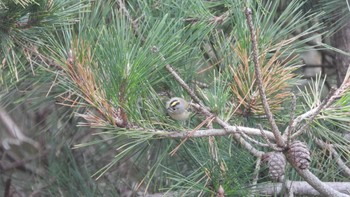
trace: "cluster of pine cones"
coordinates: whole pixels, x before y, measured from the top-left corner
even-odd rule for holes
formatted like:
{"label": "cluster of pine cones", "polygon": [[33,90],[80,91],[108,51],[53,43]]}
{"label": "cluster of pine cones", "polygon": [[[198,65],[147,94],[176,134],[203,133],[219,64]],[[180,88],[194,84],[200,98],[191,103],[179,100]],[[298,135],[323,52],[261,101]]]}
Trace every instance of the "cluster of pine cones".
{"label": "cluster of pine cones", "polygon": [[[286,155],[288,159],[293,165],[298,167],[300,170],[304,170],[309,168],[311,159],[310,157],[310,153],[306,145],[300,141],[293,141],[289,146],[287,150],[286,149],[287,153]],[[268,169],[269,169],[268,173],[270,178],[273,180],[280,180],[284,175],[285,171],[286,159],[283,153],[275,151],[276,152],[270,152],[263,155],[262,160],[263,162],[267,163]]]}

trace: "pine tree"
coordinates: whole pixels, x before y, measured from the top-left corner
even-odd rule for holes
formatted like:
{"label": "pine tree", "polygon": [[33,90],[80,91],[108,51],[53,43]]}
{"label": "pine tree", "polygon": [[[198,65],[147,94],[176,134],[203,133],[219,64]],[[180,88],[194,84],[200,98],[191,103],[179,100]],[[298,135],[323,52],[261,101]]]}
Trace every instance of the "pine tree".
{"label": "pine tree", "polygon": [[[44,174],[37,174],[38,182],[50,181],[36,190],[46,195],[81,196],[115,195],[154,196],[251,196],[294,194],[301,195],[349,196],[349,140],[342,137],[344,131],[349,130],[348,110],[350,77],[348,71],[339,87],[330,89],[326,96],[322,94],[326,85],[324,76],[318,76],[304,89],[299,87],[302,76],[298,72],[302,66],[300,54],[315,47],[325,50],[330,47],[322,43],[315,46],[308,45],[325,32],[325,26],[314,21],[323,13],[305,11],[307,4],[302,1],[292,1],[284,6],[278,1],[246,1],[232,0],[204,1],[200,0],[186,1],[121,1],[18,0],[0,2],[2,69],[2,87],[1,102],[11,108],[17,103],[35,100],[32,109],[41,119],[47,115],[37,110],[36,104],[45,103],[52,106],[54,101],[57,118],[53,117],[37,129],[58,132],[45,134],[52,141],[44,146],[28,134],[6,141],[7,148],[13,149],[14,144],[26,143],[42,157],[47,157]],[[189,102],[191,116],[185,121],[174,120],[166,113],[165,104],[171,97],[180,97]],[[10,178],[6,177],[5,195],[14,190]],[[25,96],[16,92],[17,88],[26,90]]]}

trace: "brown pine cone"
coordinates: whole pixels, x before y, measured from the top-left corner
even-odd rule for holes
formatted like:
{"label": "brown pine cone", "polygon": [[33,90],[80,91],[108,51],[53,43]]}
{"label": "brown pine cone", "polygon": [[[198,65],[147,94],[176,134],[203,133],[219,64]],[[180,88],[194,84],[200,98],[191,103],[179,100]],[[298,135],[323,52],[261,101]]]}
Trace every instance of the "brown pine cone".
{"label": "brown pine cone", "polygon": [[310,157],[310,153],[305,143],[304,143],[300,141],[295,141],[291,143],[288,149],[287,154],[288,159],[292,162],[292,164],[302,170],[307,169],[309,168],[311,159]]}
{"label": "brown pine cone", "polygon": [[264,154],[262,158],[262,161],[267,163],[269,170],[269,172],[268,173],[270,178],[274,180],[278,180],[284,176],[285,170],[286,160],[284,155],[280,152],[269,152],[271,153]]}

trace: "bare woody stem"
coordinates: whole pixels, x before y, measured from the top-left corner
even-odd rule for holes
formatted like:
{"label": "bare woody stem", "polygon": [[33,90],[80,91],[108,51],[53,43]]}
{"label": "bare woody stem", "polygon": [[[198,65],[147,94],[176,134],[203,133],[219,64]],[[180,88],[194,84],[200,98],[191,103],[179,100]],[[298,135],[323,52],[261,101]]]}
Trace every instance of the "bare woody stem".
{"label": "bare woody stem", "polygon": [[261,124],[258,124],[258,128],[260,129],[262,136],[269,146],[269,147],[275,151],[282,151],[282,149],[278,147],[274,144],[271,143],[267,136],[264,132],[263,128],[262,128]]}
{"label": "bare woody stem", "polygon": [[[166,64],[165,68],[168,70],[168,71],[175,79],[186,91],[190,96],[196,103],[200,104],[202,103],[201,101],[186,83],[177,73],[172,67],[170,64]],[[158,48],[154,46],[151,50],[156,53],[160,53],[158,54],[160,55],[162,60],[165,62],[166,60],[163,55],[159,52]]]}
{"label": "bare woody stem", "polygon": [[179,83],[187,92],[190,96],[196,103],[201,104],[201,101],[200,100],[195,94],[189,87],[175,71],[170,64],[167,64],[165,67],[173,76]]}
{"label": "bare woody stem", "polygon": [[314,113],[310,116],[308,120],[305,124],[301,126],[301,128],[291,136],[291,139],[293,139],[295,138],[305,131],[307,127],[311,124],[319,113],[324,109],[326,105],[332,97],[334,95],[335,89],[331,89],[327,98],[322,102],[321,103],[316,109]]}
{"label": "bare woody stem", "polygon": [[291,108],[290,119],[289,124],[286,130],[287,140],[287,145],[288,147],[291,142],[291,134],[294,130],[296,128],[292,127],[292,126],[294,122],[295,117],[296,105],[296,97],[293,93],[292,95]]}
{"label": "bare woody stem", "polygon": [[309,184],[324,196],[333,197],[349,197],[349,196],[334,189],[320,180],[312,173],[308,170],[300,170],[300,169],[296,167],[295,169],[297,170],[298,174],[304,178]]}
{"label": "bare woody stem", "polygon": [[[252,136],[260,136],[262,135],[260,130],[255,128],[246,127],[240,126],[229,126],[228,128],[224,129],[210,129],[198,130],[190,137],[195,138],[202,137],[217,136],[221,136],[230,135],[234,133],[244,133],[245,135]],[[178,131],[179,132],[167,132],[163,130],[155,130],[155,132],[164,133],[165,138],[166,137],[173,138],[185,138],[187,137],[187,133]],[[264,130],[265,135],[271,140],[275,140],[273,135],[270,131]]]}
{"label": "bare woody stem", "polygon": [[122,0],[118,0],[118,5],[119,3],[120,8],[124,13],[126,17],[132,25],[133,30],[134,30],[138,37],[139,36],[143,42],[145,39],[141,33],[138,28],[138,25],[135,19],[134,21],[127,9],[124,1]]}
{"label": "bare woody stem", "polygon": [[[239,132],[232,132],[233,130],[235,131],[239,131],[238,127],[232,126],[228,123],[222,120],[218,117],[215,117],[215,121],[224,129],[226,133],[232,133],[235,140],[239,143],[247,150],[252,154],[257,157],[261,157],[264,152],[258,150],[249,143],[243,139]],[[200,104],[192,104],[192,108],[193,107],[198,111],[199,111],[205,115],[207,117],[211,117],[215,115],[207,109],[207,107],[199,105]]]}
{"label": "bare woody stem", "polygon": [[[323,110],[326,109],[332,105],[337,99],[341,97],[347,92],[348,92],[350,85],[350,67],[349,67],[346,75],[343,82],[339,88],[335,90],[331,89],[327,97],[320,105],[315,108],[314,108],[295,118],[292,122],[287,128],[286,131],[290,130],[290,128],[295,129],[303,120],[307,119],[310,120],[303,125],[302,125],[298,131],[291,136],[292,139],[297,137],[297,136],[302,134],[305,130],[306,126],[313,120],[314,120],[319,113]],[[283,137],[287,137],[284,135],[288,134],[287,135],[291,133],[292,132],[285,132]]]}
{"label": "bare woody stem", "polygon": [[253,59],[255,71],[257,82],[258,87],[265,113],[271,126],[272,131],[276,139],[276,142],[278,146],[283,147],[285,146],[283,139],[271,112],[266,96],[265,91],[263,85],[261,70],[258,59],[258,52],[257,41],[254,26],[252,20],[252,12],[250,8],[246,8],[245,11],[247,22],[250,32],[252,44],[253,52]]}

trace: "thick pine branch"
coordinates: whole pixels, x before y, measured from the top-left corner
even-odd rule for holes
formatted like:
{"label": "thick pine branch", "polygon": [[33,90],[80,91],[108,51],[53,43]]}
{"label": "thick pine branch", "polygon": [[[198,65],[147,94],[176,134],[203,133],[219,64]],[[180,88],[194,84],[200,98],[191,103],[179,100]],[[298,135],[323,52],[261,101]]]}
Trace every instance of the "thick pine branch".
{"label": "thick pine branch", "polygon": [[[258,58],[258,50],[257,43],[254,26],[252,20],[252,11],[250,8],[246,8],[245,11],[247,22],[250,30],[253,49],[253,58],[256,77],[258,84],[259,92],[262,99],[263,104],[265,112],[271,125],[273,134],[275,135],[276,141],[279,146],[284,147],[285,145],[284,141],[279,130],[271,112],[267,101],[263,86],[263,82],[260,68]],[[296,170],[300,176],[301,176],[311,185],[323,195],[328,196],[348,196],[333,189],[325,184],[321,181],[313,174],[308,170],[302,170],[292,164],[294,162],[290,162]],[[320,106],[320,109],[315,110],[315,114],[319,113],[319,111],[325,107],[328,103],[332,101],[333,97],[335,101],[335,97],[332,95],[325,104]],[[344,88],[338,88],[341,89],[346,89]]]}
{"label": "thick pine branch", "polygon": [[[304,181],[286,181],[286,183],[278,183],[260,184],[256,186],[255,193],[257,193],[261,195],[269,195],[274,196],[282,194],[283,190],[285,189],[292,190],[294,195],[303,196],[321,196],[320,192],[319,192],[313,188],[310,184]],[[350,195],[350,182],[324,182],[324,184],[340,192]]]}
{"label": "thick pine branch", "polygon": [[247,21],[249,29],[250,29],[251,39],[253,50],[253,59],[255,71],[256,78],[258,87],[265,113],[271,126],[271,129],[276,139],[277,144],[281,147],[285,147],[285,144],[276,123],[267,100],[265,92],[263,85],[263,81],[260,67],[258,57],[258,48],[256,36],[254,26],[252,20],[252,12],[250,8],[246,8],[245,11]]}

